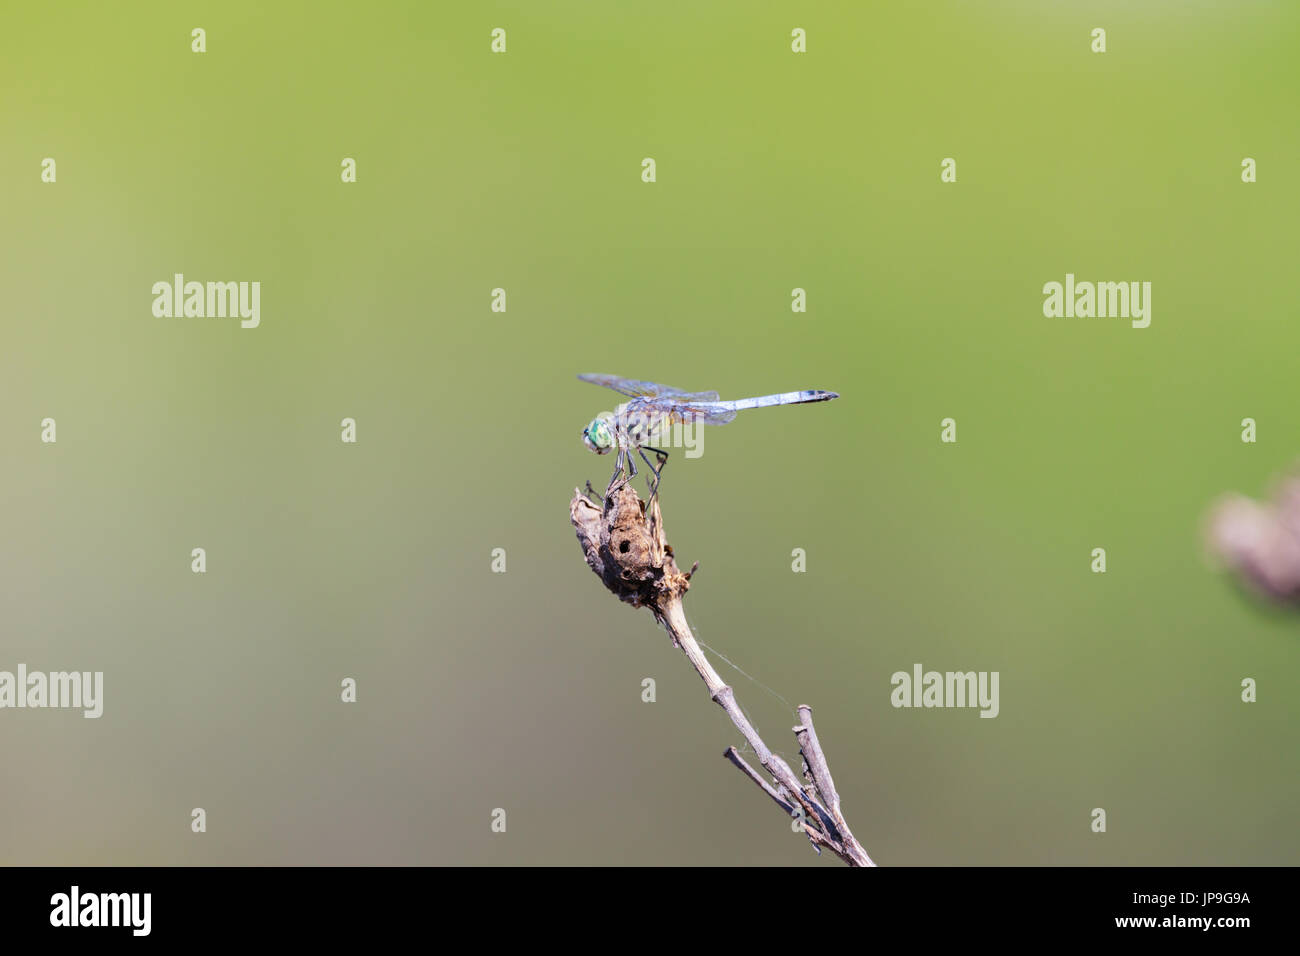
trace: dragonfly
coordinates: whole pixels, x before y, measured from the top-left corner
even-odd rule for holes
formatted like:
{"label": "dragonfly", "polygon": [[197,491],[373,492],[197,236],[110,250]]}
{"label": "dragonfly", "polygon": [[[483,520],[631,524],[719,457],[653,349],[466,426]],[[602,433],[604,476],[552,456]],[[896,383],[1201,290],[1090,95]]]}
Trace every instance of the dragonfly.
{"label": "dragonfly", "polygon": [[[719,425],[733,421],[739,411],[748,409],[829,401],[839,397],[838,393],[819,389],[811,389],[726,401],[720,400],[717,391],[690,392],[651,382],[601,374],[579,374],[580,380],[611,389],[629,398],[614,414],[597,416],[583,429],[582,440],[589,450],[600,455],[616,453],[615,469],[606,491],[607,497],[637,475],[634,453],[642,459],[654,475],[650,499],[654,500],[669,453],[648,443],[664,430],[677,423]],[[647,456],[646,451],[656,454],[657,465]]]}

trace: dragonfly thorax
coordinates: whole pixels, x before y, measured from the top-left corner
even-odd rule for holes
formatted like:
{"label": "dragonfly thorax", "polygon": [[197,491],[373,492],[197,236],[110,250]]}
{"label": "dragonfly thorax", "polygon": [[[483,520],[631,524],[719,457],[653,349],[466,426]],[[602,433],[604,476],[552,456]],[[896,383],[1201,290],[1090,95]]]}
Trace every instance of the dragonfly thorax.
{"label": "dragonfly thorax", "polygon": [[614,446],[613,436],[608,424],[604,418],[597,417],[583,430],[582,439],[588,449],[598,454],[606,454],[612,451]]}

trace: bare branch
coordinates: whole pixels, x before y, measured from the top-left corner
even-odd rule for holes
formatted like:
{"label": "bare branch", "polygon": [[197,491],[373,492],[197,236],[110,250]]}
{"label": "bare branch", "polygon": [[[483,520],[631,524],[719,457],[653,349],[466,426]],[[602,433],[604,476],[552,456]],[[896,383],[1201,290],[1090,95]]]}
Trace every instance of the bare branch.
{"label": "bare branch", "polygon": [[[729,747],[723,755],[765,792],[788,816],[793,818],[796,814],[795,808],[742,759],[734,747]],[[824,846],[842,856],[842,849],[837,849],[837,844],[831,843],[823,834],[823,830],[813,827],[804,827],[803,832],[818,851]]]}
{"label": "bare branch", "polygon": [[821,748],[812,720],[812,711],[809,706],[800,704],[797,709],[803,724],[794,728],[803,755],[818,792],[830,811],[835,825],[846,848],[854,848],[865,857],[866,853],[854,837],[842,813],[840,801],[825,755]]}
{"label": "bare branch", "polygon": [[[802,812],[805,831],[814,846],[828,848],[851,866],[875,866],[851,833],[840,809],[839,799],[811,722],[811,709],[800,707],[801,726],[795,729],[816,789],[805,789],[787,763],[767,746],[737,704],[733,689],[723,681],[704,654],[686,620],[681,599],[690,587],[690,576],[677,568],[671,547],[665,541],[658,499],[652,497],[648,509],[629,484],[608,496],[601,508],[576,489],[571,504],[571,517],[588,564],[613,594],[636,607],[648,607],[701,677],[712,698],[726,712],[778,787],[767,785],[731,747],[726,756],[789,814],[794,814],[796,804]],[[818,803],[817,795],[829,805]]]}
{"label": "bare branch", "polygon": [[788,815],[794,816],[795,808],[787,801],[744,760],[733,745],[724,752],[724,756],[758,786]]}

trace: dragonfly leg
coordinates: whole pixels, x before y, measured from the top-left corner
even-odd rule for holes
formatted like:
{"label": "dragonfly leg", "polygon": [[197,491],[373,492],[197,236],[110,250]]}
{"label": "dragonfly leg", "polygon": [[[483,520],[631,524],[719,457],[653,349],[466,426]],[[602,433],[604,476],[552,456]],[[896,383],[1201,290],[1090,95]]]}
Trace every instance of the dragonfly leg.
{"label": "dragonfly leg", "polygon": [[627,481],[626,477],[620,483],[619,478],[624,472],[624,461],[625,451],[621,446],[617,449],[616,458],[616,464],[615,469],[607,486],[606,497],[611,495],[622,487]]}
{"label": "dragonfly leg", "polygon": [[[669,452],[649,446],[638,447],[639,454],[650,468],[654,476],[651,486],[650,503],[655,500],[660,482],[662,471],[669,457]],[[646,456],[645,451],[655,452],[658,463],[658,467]]]}

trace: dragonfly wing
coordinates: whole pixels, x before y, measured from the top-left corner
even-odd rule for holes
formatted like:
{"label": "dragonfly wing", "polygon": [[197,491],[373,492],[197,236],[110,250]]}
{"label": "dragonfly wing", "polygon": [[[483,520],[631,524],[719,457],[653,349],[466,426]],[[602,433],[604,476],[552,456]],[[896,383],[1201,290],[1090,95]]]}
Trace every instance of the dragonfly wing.
{"label": "dragonfly wing", "polygon": [[735,419],[737,412],[724,403],[708,402],[685,402],[673,400],[668,411],[671,422],[694,423],[717,425],[729,423]]}
{"label": "dragonfly wing", "polygon": [[610,375],[586,373],[577,376],[580,380],[605,387],[630,397],[646,397],[651,398],[663,395],[685,395],[681,390],[648,381],[630,379]]}
{"label": "dragonfly wing", "polygon": [[580,374],[578,379],[611,389],[630,397],[655,398],[662,396],[672,396],[675,402],[715,402],[719,400],[719,392],[713,391],[687,392],[674,387],[652,382],[599,374]]}
{"label": "dragonfly wing", "polygon": [[720,399],[718,391],[684,392],[673,391],[667,394],[672,395],[673,402],[684,403],[705,403],[716,402]]}

